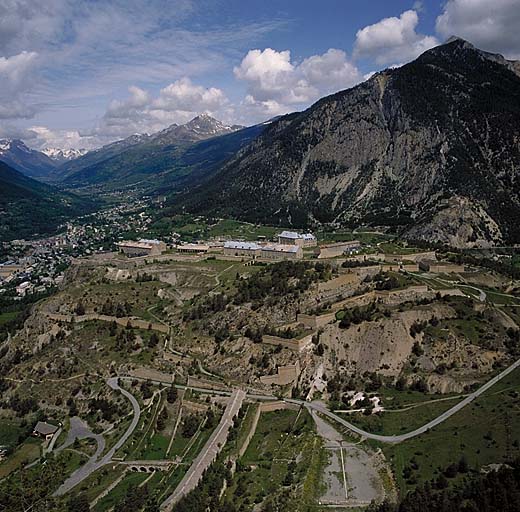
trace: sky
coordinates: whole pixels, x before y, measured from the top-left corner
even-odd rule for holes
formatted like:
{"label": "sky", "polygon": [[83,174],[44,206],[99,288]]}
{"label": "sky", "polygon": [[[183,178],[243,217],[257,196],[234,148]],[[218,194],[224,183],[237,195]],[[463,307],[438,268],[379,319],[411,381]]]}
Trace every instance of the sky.
{"label": "sky", "polygon": [[305,109],[322,96],[354,86],[381,69],[404,64],[453,35],[466,39],[481,49],[502,54],[511,59],[520,59],[520,0],[93,0],[0,0],[0,137],[22,138],[30,147],[86,148],[91,149],[135,133],[152,133],[175,123],[184,123],[203,111],[229,124],[251,125],[285,113]]}

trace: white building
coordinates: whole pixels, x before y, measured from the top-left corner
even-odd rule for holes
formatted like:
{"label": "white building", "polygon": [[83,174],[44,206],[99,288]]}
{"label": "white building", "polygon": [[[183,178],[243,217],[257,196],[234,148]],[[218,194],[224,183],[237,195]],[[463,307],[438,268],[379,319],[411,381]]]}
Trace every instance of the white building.
{"label": "white building", "polygon": [[303,253],[301,245],[272,244],[265,244],[261,245],[254,242],[230,241],[224,243],[223,251],[224,255],[242,257],[246,257],[254,259],[278,260],[291,259],[303,259]]}
{"label": "white building", "polygon": [[16,293],[22,297],[26,295],[31,289],[32,285],[29,281],[25,281],[16,287]]}
{"label": "white building", "polygon": [[317,245],[317,241],[315,236],[310,233],[301,233],[289,231],[284,231],[278,235],[278,240],[279,244],[288,245],[298,245],[301,247],[313,247]]}
{"label": "white building", "polygon": [[229,256],[243,256],[247,257],[256,258],[260,256],[260,252],[262,248],[260,245],[254,242],[232,241],[225,241],[223,248],[223,254]]}
{"label": "white building", "polygon": [[261,252],[260,257],[263,259],[277,260],[286,259],[303,259],[303,253],[302,246],[298,245],[276,244],[267,244],[261,248]]}

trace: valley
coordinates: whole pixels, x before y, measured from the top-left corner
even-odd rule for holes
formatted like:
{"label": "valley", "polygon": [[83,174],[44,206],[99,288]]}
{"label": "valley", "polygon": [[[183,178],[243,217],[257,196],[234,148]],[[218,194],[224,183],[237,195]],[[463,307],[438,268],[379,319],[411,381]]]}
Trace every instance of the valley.
{"label": "valley", "polygon": [[[495,261],[473,252],[471,265],[458,263],[465,254],[415,247],[389,234],[340,230],[318,232],[314,247],[303,248],[300,259],[271,261],[253,255],[226,253],[226,240],[237,236],[264,244],[281,232],[276,228],[224,220],[176,218],[176,235],[161,253],[129,256],[110,250],[118,238],[116,223],[146,237],[155,226],[144,214],[148,205],[137,203],[125,210],[114,209],[96,217],[96,239],[91,229],[74,227],[76,254],[61,256],[65,269],[57,285],[39,300],[29,288],[26,297],[30,308],[18,324],[9,317],[2,345],[2,400],[0,414],[4,459],[0,464],[0,497],[16,500],[20,477],[33,482],[35,498],[57,511],[85,502],[98,512],[132,502],[135,507],[155,506],[162,510],[182,510],[205,494],[206,486],[223,486],[218,501],[211,492],[210,509],[252,510],[257,506],[296,510],[363,507],[393,500],[431,480],[445,478],[449,487],[493,464],[507,464],[519,455],[518,362],[518,281],[508,276],[508,249],[495,250]],[[29,435],[37,420],[58,429],[46,441]],[[55,470],[62,476],[42,484],[41,476]],[[463,474],[448,469],[464,458]],[[3,293],[4,305],[21,299]],[[9,286],[16,295],[17,272]],[[65,248],[73,239],[63,238]],[[485,267],[492,260],[496,270]]]}

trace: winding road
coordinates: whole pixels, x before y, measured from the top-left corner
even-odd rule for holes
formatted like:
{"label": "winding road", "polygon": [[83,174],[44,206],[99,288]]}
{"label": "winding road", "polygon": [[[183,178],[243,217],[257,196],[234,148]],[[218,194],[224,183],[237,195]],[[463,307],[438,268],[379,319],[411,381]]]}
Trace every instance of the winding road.
{"label": "winding road", "polygon": [[352,431],[365,438],[375,440],[380,442],[396,444],[415,437],[426,432],[445,421],[469,404],[498,382],[520,366],[520,358],[507,368],[484,384],[479,388],[454,406],[426,424],[410,432],[398,435],[380,435],[371,433],[361,429],[330,411],[322,404],[317,402],[305,402],[300,400],[288,399],[285,401],[305,406],[309,411],[314,410],[334,420]]}
{"label": "winding road", "polygon": [[141,411],[139,404],[133,395],[118,385],[118,377],[114,377],[107,380],[108,386],[117,391],[121,392],[131,403],[133,410],[133,418],[128,428],[117,442],[99,461],[98,458],[103,449],[99,450],[100,444],[98,440],[98,449],[94,455],[82,466],[72,473],[58,489],[53,495],[60,496],[66,493],[84,480],[94,472],[103,466],[109,463],[119,448],[121,448],[132,434],[139,422]]}
{"label": "winding road", "polygon": [[[370,439],[385,443],[396,444],[420,435],[442,423],[479,397],[494,385],[515,370],[520,367],[520,359],[519,359],[448,410],[424,425],[412,431],[397,435],[381,435],[367,432],[327,409],[321,402],[308,402],[296,399],[285,399],[286,402],[306,407],[310,412],[315,411],[333,420],[366,439]],[[100,453],[99,444],[95,455],[86,463],[75,471],[57,490],[54,495],[59,496],[66,493],[85,479],[98,469],[110,462],[117,450],[123,446],[134,431],[138,424],[141,413],[140,406],[133,395],[118,385],[119,378],[130,380],[134,377],[121,376],[108,379],[107,383],[111,388],[120,392],[131,402],[134,414],[131,423],[126,431],[117,442],[101,459],[97,460]],[[184,389],[192,389],[200,392],[228,396],[232,395],[232,391],[215,390],[176,385],[176,387]],[[248,394],[242,393],[250,399],[257,400],[276,400],[276,397],[268,395]]]}

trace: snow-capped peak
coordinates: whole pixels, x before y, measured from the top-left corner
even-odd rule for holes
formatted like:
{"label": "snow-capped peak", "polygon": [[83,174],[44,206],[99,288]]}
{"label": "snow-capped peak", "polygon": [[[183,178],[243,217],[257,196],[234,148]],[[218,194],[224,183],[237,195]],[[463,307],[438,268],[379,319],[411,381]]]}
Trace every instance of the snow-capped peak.
{"label": "snow-capped peak", "polygon": [[71,149],[49,148],[44,148],[41,152],[53,160],[58,161],[66,161],[78,158],[82,156],[87,153],[87,149]]}
{"label": "snow-capped peak", "polygon": [[12,140],[8,139],[0,139],[0,154],[2,154],[5,152],[10,150],[11,146]]}

